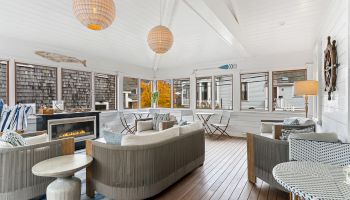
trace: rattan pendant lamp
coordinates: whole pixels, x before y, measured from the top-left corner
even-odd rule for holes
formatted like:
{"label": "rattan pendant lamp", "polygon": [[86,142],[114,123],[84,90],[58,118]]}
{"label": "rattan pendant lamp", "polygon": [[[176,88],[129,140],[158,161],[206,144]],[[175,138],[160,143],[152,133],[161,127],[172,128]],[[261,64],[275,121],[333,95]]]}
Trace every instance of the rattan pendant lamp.
{"label": "rattan pendant lamp", "polygon": [[152,50],[153,51],[158,54],[163,54],[165,53],[172,47],[173,43],[173,35],[169,28],[165,26],[162,25],[162,3],[161,5],[162,0],[160,0],[160,25],[156,26],[150,30],[147,41],[149,46]]}
{"label": "rattan pendant lamp", "polygon": [[113,0],[73,0],[73,10],[74,14],[79,21],[85,26],[90,29],[93,30],[97,31],[105,29],[110,26],[113,22],[115,18],[116,14],[115,13],[115,5]]}

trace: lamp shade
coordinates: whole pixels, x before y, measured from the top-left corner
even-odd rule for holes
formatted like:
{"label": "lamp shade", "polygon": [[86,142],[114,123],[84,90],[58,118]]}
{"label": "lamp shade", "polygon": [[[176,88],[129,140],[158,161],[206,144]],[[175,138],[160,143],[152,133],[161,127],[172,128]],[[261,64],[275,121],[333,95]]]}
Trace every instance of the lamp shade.
{"label": "lamp shade", "polygon": [[148,37],[147,41],[149,46],[155,53],[159,54],[163,54],[167,52],[172,46],[173,42],[173,35],[169,28],[168,28],[164,26],[160,25],[151,29],[148,35]]}
{"label": "lamp shade", "polygon": [[307,80],[305,81],[296,81],[294,84],[294,95],[297,96],[314,96],[318,94],[318,81],[312,80]]}
{"label": "lamp shade", "polygon": [[115,5],[113,0],[73,0],[73,10],[74,14],[76,17],[83,25],[92,30],[102,30],[110,26],[113,22],[115,18]]}

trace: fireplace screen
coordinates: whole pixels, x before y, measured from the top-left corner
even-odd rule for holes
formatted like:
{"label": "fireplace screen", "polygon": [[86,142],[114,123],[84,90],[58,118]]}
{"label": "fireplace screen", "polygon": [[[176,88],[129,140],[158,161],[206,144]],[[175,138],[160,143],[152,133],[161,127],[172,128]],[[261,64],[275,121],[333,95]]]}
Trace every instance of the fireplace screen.
{"label": "fireplace screen", "polygon": [[91,139],[96,138],[96,118],[95,116],[91,116],[89,117],[85,117],[69,118],[61,119],[49,120],[48,123],[48,132],[51,140],[62,139],[62,138],[73,137],[75,138],[75,141],[81,141],[87,139]]}

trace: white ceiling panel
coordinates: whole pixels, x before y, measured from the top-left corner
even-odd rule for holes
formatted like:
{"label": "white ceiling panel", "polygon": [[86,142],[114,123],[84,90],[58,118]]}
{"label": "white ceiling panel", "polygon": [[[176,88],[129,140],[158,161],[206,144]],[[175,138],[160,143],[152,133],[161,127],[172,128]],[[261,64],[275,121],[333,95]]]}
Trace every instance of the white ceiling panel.
{"label": "white ceiling panel", "polygon": [[[155,55],[149,48],[146,41],[148,31],[159,23],[159,0],[116,0],[117,18],[111,27],[102,31],[92,31],[82,26],[72,13],[72,0],[0,0],[1,9],[0,16],[0,36],[26,42],[42,44],[37,46],[47,45],[49,49],[59,49],[58,53],[71,55],[71,52],[77,52],[72,56],[80,56],[85,59],[107,59],[117,63],[123,63],[153,69]],[[229,2],[233,1],[234,15],[239,21],[239,31],[244,37],[239,39],[244,48],[254,56],[269,54],[278,54],[292,52],[301,52],[312,48],[319,28],[322,13],[327,5],[328,0],[217,0],[232,8]],[[158,68],[198,67],[203,63],[210,63],[237,58],[242,56],[239,48],[224,41],[217,31],[212,27],[191,8],[181,0],[167,0],[171,1],[179,1],[176,8],[170,24],[170,28],[174,35],[174,44],[171,50],[160,57]],[[33,51],[38,50],[33,45]],[[283,26],[279,25],[283,22]]]}

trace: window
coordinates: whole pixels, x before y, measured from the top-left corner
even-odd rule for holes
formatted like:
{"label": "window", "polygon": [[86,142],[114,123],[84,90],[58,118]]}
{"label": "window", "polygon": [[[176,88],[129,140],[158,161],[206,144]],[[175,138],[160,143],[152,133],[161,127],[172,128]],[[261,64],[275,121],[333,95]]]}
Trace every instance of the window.
{"label": "window", "polygon": [[294,97],[294,82],[308,79],[307,78],[307,73],[306,69],[301,69],[302,70],[279,71],[272,72],[273,80],[272,96],[273,102],[273,111],[303,111],[305,106],[304,98],[300,97]]}
{"label": "window", "polygon": [[16,102],[27,104],[35,104],[36,110],[37,110],[43,105],[50,107],[52,106],[52,101],[57,99],[57,68],[42,66],[26,64],[17,63],[15,64],[16,68],[15,70],[16,72]]}
{"label": "window", "polygon": [[137,109],[138,107],[138,79],[136,78],[124,77],[123,80],[123,93],[124,105],[124,109]]}
{"label": "window", "polygon": [[6,61],[0,61],[0,99],[1,99],[6,103],[7,103],[8,93],[7,83],[8,77],[8,72],[7,74],[8,66],[8,62]]}
{"label": "window", "polygon": [[152,105],[151,99],[152,97],[152,93],[153,81],[149,80],[141,80],[141,87],[140,85],[141,93],[141,108],[150,108]]}
{"label": "window", "polygon": [[158,80],[157,83],[157,90],[159,93],[158,107],[163,108],[171,108],[171,80]]}
{"label": "window", "polygon": [[212,93],[211,95],[212,89],[212,77],[201,77],[196,79],[196,108],[199,109],[211,109]]}
{"label": "window", "polygon": [[95,88],[95,109],[99,111],[98,106],[102,106],[99,104],[103,103],[104,104],[108,104],[108,109],[111,110],[116,109],[116,77],[115,75],[101,74],[95,74],[94,86]]}
{"label": "window", "polygon": [[233,100],[232,102],[233,97],[232,88],[233,76],[231,75],[224,75],[220,76],[215,76],[214,80],[215,80],[214,94],[215,100],[215,109],[230,109],[230,111],[233,107]]}
{"label": "window", "polygon": [[190,106],[190,79],[174,79],[173,82],[173,108],[189,108]]}
{"label": "window", "polygon": [[91,72],[73,70],[69,69],[62,69],[62,100],[64,101],[64,105],[65,109],[69,110],[82,109],[87,109],[91,108],[91,92],[92,86],[91,84],[92,80],[92,76]]}
{"label": "window", "polygon": [[268,91],[269,73],[267,72],[264,72],[260,73],[250,73],[242,74],[240,75],[241,85],[241,110],[258,110],[267,111],[268,109]]}

